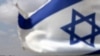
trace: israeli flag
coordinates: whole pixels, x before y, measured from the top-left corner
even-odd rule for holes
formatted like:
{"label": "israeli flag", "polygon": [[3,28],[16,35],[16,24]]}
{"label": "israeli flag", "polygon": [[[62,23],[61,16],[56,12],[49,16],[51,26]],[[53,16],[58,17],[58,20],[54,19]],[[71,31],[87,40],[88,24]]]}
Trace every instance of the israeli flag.
{"label": "israeli flag", "polygon": [[[20,39],[21,39],[23,46],[24,49],[28,49],[34,52],[34,51],[42,54],[43,53],[48,53],[60,55],[77,55],[94,54],[100,54],[100,21],[100,0],[45,0],[47,1],[36,10],[34,12],[28,13],[27,13],[20,8],[20,6],[16,5],[19,11],[18,20],[19,31],[18,31]],[[35,5],[37,5],[42,1],[39,1],[37,0],[38,3]],[[35,6],[34,4],[33,6]]]}

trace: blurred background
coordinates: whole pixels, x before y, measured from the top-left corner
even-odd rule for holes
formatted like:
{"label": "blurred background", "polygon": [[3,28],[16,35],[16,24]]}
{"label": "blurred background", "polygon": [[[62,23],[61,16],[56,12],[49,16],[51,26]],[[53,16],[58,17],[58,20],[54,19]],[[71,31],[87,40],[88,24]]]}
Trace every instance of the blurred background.
{"label": "blurred background", "polygon": [[33,54],[33,52],[23,50],[21,46],[20,40],[19,40],[17,32],[18,28],[17,30],[18,26],[17,25],[17,21],[18,17],[17,19],[18,13],[18,11],[14,4],[17,3],[18,3],[21,8],[28,13],[33,11],[37,9],[38,8],[48,0],[38,0],[40,1],[36,0],[0,0],[0,56],[34,56],[37,54]]}

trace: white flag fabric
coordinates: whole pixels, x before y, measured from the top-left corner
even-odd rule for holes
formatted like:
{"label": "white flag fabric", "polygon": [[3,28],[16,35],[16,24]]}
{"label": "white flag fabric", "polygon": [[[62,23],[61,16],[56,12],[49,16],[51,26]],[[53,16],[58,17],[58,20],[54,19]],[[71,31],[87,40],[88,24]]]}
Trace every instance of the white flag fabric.
{"label": "white flag fabric", "polygon": [[[39,7],[38,9],[31,13],[26,13],[18,7],[20,14],[19,12],[18,21],[19,30],[18,32],[24,48],[27,49],[31,49],[29,50],[34,51],[42,54],[43,53],[47,53],[63,55],[82,55],[91,53],[98,54],[100,53],[100,20],[100,0],[47,0],[44,4]],[[42,2],[37,0],[38,3],[35,5],[32,6],[34,7],[40,3],[40,2]]]}

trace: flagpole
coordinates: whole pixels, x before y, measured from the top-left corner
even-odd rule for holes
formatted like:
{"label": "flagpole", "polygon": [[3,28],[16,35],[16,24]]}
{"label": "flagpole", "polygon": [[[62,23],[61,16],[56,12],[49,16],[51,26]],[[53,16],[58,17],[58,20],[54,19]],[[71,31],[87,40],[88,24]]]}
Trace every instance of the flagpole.
{"label": "flagpole", "polygon": [[18,3],[18,0],[17,1],[14,5],[18,10],[21,15],[26,19],[28,18],[28,13],[21,9]]}

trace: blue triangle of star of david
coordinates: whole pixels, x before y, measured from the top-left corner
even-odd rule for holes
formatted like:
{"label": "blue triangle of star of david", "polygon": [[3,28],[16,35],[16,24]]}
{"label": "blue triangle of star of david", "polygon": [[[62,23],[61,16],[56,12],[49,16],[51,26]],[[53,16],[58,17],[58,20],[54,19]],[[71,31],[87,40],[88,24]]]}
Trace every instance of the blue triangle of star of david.
{"label": "blue triangle of star of david", "polygon": [[[100,27],[98,27],[95,23],[95,13],[91,14],[87,16],[84,16],[80,13],[73,9],[72,16],[72,22],[65,26],[61,27],[61,29],[70,34],[70,44],[76,44],[81,41],[82,41],[88,45],[94,47],[94,43],[95,37],[96,35],[100,34]],[[84,21],[91,25],[92,26],[92,30],[91,31],[93,32],[88,35],[81,38],[82,37],[80,37],[76,34],[75,33],[75,27],[76,25],[81,23],[84,22]],[[77,20],[76,16],[80,17],[79,18],[77,21],[76,18]],[[88,40],[90,41],[87,41]]]}

